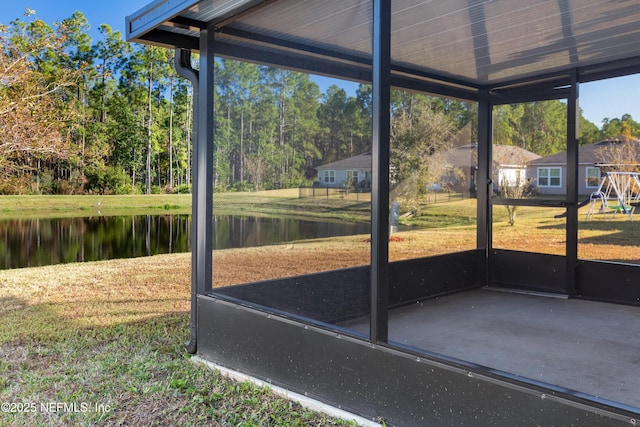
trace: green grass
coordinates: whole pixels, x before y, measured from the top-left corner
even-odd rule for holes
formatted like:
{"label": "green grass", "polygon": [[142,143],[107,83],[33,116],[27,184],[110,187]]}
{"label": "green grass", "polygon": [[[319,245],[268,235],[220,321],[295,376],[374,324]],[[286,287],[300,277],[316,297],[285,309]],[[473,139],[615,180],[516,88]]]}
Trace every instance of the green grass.
{"label": "green grass", "polygon": [[120,195],[116,196],[84,195],[79,196],[73,195],[33,196],[0,196],[0,219],[18,218],[77,217],[100,215],[130,215],[154,213],[162,213],[169,210],[173,213],[191,213],[191,194],[180,194],[170,195],[160,194],[158,195]]}
{"label": "green grass", "polygon": [[422,204],[416,215],[408,218],[401,218],[400,223],[404,225],[408,225],[426,229],[441,228],[464,226],[475,226],[477,211],[475,199],[465,199],[444,203]]}
{"label": "green grass", "polygon": [[[235,382],[200,364],[192,363],[184,347],[189,331],[189,315],[188,254],[0,271],[0,403],[33,404],[29,412],[0,413],[0,426],[73,426],[78,425],[183,426],[346,426],[355,424],[316,413],[248,382]],[[46,408],[65,405],[50,413]]]}
{"label": "green grass", "polygon": [[[100,196],[91,195],[73,196],[0,196],[0,219],[29,218],[78,217],[101,215],[108,216],[170,213],[175,214],[191,214],[191,194],[179,194],[167,195],[152,195]],[[352,198],[298,198],[296,188],[288,191],[229,193],[215,193],[213,202],[215,214],[238,214],[289,217],[293,218],[361,222],[370,221],[370,201]]]}
{"label": "green grass", "polygon": [[[4,357],[0,369],[0,402],[36,403],[36,412],[0,413],[0,425],[6,426],[91,425],[107,424],[126,425],[231,425],[256,426],[341,426],[354,424],[320,415],[274,395],[268,390],[246,382],[242,383],[235,382],[204,366],[190,362],[182,344],[189,329],[187,315],[173,315],[136,323],[68,332],[64,338],[60,336],[41,339],[25,339],[17,343],[6,343],[0,347]],[[79,408],[89,408],[84,412],[64,411],[48,413],[40,408],[49,404],[74,404]]]}

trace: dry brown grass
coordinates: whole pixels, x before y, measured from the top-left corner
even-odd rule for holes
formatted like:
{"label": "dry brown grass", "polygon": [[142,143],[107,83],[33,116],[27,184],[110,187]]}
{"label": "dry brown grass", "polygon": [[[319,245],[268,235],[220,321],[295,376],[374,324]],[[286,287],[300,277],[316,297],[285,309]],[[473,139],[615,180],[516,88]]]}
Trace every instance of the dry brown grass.
{"label": "dry brown grass", "polygon": [[67,328],[79,329],[106,326],[137,321],[173,313],[182,313],[188,310],[189,292],[189,254],[109,261],[81,264],[67,264],[34,268],[0,271],[0,299],[11,302],[11,306],[20,310],[0,310],[6,327],[0,328],[0,342],[23,336],[45,337]]}

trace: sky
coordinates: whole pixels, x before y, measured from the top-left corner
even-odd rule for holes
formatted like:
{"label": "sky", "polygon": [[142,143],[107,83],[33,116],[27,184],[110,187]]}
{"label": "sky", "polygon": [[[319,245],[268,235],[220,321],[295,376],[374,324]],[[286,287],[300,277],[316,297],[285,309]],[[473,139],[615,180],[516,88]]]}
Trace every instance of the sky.
{"label": "sky", "polygon": [[[49,24],[69,17],[76,11],[81,11],[87,18],[91,26],[91,35],[96,42],[101,37],[98,31],[99,26],[104,23],[109,24],[115,32],[119,30],[125,36],[125,16],[130,15],[148,4],[152,0],[2,0],[2,6],[0,10],[0,23],[8,24],[16,18],[25,19],[24,12],[28,8],[36,11],[35,16]],[[604,118],[621,118],[623,114],[630,114],[635,121],[640,121],[640,74],[603,81],[581,84],[579,89],[580,95],[579,104],[586,118],[600,127]],[[320,87],[322,94],[332,84],[337,84],[344,87],[348,95],[355,95],[355,91],[358,85],[350,82],[343,82],[325,77],[313,76],[312,78]]]}

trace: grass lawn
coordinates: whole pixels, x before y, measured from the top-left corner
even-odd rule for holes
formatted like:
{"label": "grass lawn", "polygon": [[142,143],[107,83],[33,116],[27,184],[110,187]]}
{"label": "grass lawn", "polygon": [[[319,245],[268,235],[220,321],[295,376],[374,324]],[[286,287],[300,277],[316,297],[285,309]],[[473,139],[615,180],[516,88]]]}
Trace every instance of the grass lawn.
{"label": "grass lawn", "polygon": [[[31,218],[45,218],[130,215],[157,214],[191,214],[192,194],[158,194],[156,195],[136,195],[114,196],[87,195],[75,196],[58,195],[48,196],[0,196],[0,219]],[[288,189],[271,191],[214,193],[214,212],[221,214],[237,214],[293,217],[297,218],[362,222],[370,221],[370,201],[363,195],[357,198],[353,195],[345,198],[336,197],[330,198],[298,198],[298,189]]]}
{"label": "grass lawn", "polygon": [[[0,271],[0,402],[36,405],[35,412],[0,413],[0,426],[101,425],[146,425],[343,426],[354,424],[315,413],[248,383],[236,383],[198,364],[191,363],[183,345],[188,340],[189,278],[189,253],[145,258]],[[75,405],[76,411],[65,410],[57,404]],[[43,411],[41,405],[54,405],[53,411]]]}
{"label": "grass lawn", "polygon": [[18,196],[4,195],[0,196],[0,219],[10,219],[36,217],[40,218],[63,217],[80,217],[102,215],[114,215],[160,213],[168,211],[175,213],[190,213],[191,205],[191,194],[155,194],[153,195],[126,195],[112,196],[90,195],[52,195]]}

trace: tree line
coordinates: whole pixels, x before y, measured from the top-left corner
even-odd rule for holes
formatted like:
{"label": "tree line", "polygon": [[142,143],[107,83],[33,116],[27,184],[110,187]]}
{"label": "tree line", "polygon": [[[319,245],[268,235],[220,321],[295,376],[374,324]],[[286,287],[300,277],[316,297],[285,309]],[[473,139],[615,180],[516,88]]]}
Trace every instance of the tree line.
{"label": "tree line", "polygon": [[[190,84],[178,76],[173,68],[173,50],[129,43],[105,24],[99,26],[100,40],[91,40],[88,21],[80,11],[52,26],[30,16],[34,12],[28,10],[25,18],[0,27],[0,194],[78,194],[93,193],[112,194],[190,191],[192,153],[191,149],[192,95]],[[214,116],[214,184],[217,191],[283,188],[310,184],[315,178],[314,167],[371,150],[371,86],[361,84],[353,96],[335,84],[322,93],[318,85],[307,74],[218,58],[214,64],[215,81]],[[392,92],[391,150],[393,169],[401,180],[426,167],[422,159],[452,146],[471,143],[476,139],[477,104],[396,90]],[[494,111],[494,142],[517,145],[544,156],[566,149],[566,105],[557,100],[496,107]],[[581,117],[581,144],[620,134],[638,135],[640,126],[627,114],[619,119],[606,119],[601,128]]]}

